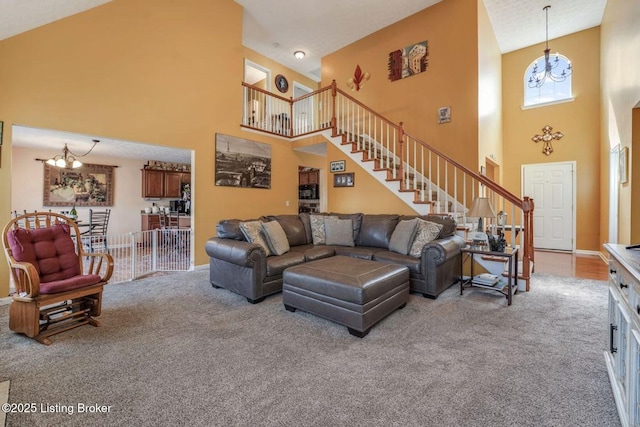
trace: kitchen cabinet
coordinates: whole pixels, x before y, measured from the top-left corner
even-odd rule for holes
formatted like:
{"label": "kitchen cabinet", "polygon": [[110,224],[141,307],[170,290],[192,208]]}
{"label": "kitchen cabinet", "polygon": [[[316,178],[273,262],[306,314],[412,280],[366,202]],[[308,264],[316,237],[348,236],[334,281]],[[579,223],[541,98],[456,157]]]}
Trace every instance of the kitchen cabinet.
{"label": "kitchen cabinet", "polygon": [[614,244],[605,244],[604,246],[610,256],[609,267],[608,320],[608,349],[605,353],[605,360],[614,397],[622,426],[640,426],[640,273],[636,268],[640,260],[640,254],[634,250],[627,250],[624,245]]}
{"label": "kitchen cabinet", "polygon": [[319,171],[309,171],[307,172],[299,172],[299,185],[316,184],[318,184],[319,180]]}
{"label": "kitchen cabinet", "polygon": [[183,183],[190,183],[191,178],[190,173],[171,171],[144,169],[142,171],[142,197],[147,198],[182,198],[181,187]]}

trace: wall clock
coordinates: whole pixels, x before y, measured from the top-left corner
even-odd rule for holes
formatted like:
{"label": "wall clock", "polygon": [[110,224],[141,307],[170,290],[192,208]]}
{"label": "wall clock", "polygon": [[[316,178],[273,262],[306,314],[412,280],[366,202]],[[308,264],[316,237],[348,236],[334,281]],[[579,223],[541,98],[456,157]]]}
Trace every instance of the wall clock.
{"label": "wall clock", "polygon": [[288,90],[289,85],[287,80],[283,75],[279,74],[275,77],[275,81],[276,87],[281,93],[286,93]]}

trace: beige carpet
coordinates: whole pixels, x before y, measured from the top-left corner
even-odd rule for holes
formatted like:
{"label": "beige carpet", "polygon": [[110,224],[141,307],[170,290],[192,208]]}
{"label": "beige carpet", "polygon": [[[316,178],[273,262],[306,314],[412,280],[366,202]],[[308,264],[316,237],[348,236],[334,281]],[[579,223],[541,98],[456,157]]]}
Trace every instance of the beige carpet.
{"label": "beige carpet", "polygon": [[83,327],[53,337],[48,347],[8,331],[8,306],[0,307],[0,381],[11,380],[9,401],[67,405],[94,404],[111,406],[110,413],[63,413],[7,414],[7,426],[226,426],[460,426],[603,427],[620,425],[605,365],[607,310],[607,283],[536,274],[529,293],[517,293],[510,308],[501,294],[477,289],[465,291],[462,297],[454,286],[434,301],[412,294],[406,307],[385,318],[362,340],[350,335],[344,327],[301,311],[286,312],[279,294],[253,306],[231,292],[210,287],[207,270],[156,276],[137,281],[110,285],[105,290],[101,328]]}

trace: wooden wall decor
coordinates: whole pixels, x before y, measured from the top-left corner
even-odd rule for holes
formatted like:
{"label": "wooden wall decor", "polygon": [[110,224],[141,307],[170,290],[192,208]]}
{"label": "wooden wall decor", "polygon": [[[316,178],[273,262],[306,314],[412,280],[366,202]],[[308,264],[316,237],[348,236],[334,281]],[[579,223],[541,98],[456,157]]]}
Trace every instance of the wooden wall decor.
{"label": "wooden wall decor", "polygon": [[363,73],[359,65],[357,65],[354,72],[354,76],[349,78],[347,82],[347,86],[353,91],[358,91],[365,85],[366,81],[370,79],[371,76],[369,72]]}
{"label": "wooden wall decor", "polygon": [[545,155],[549,156],[553,152],[553,148],[551,144],[552,140],[557,140],[561,139],[564,135],[560,132],[552,133],[553,128],[547,124],[546,126],[542,128],[543,134],[541,135],[534,135],[531,139],[536,143],[543,141],[544,142],[542,151]]}
{"label": "wooden wall decor", "polygon": [[428,41],[423,41],[392,52],[389,55],[388,67],[389,71],[388,79],[393,81],[408,77],[425,71],[428,65]]}

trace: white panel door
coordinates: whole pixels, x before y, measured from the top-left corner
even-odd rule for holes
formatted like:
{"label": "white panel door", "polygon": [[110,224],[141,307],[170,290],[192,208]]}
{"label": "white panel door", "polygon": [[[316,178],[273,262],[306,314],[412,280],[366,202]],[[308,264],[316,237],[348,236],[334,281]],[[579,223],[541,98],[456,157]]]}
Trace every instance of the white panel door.
{"label": "white panel door", "polygon": [[574,217],[573,206],[574,195],[573,191],[574,163],[548,163],[550,164],[523,165],[523,194],[532,198],[534,202],[533,224],[534,228],[534,247],[540,249],[573,250]]}

